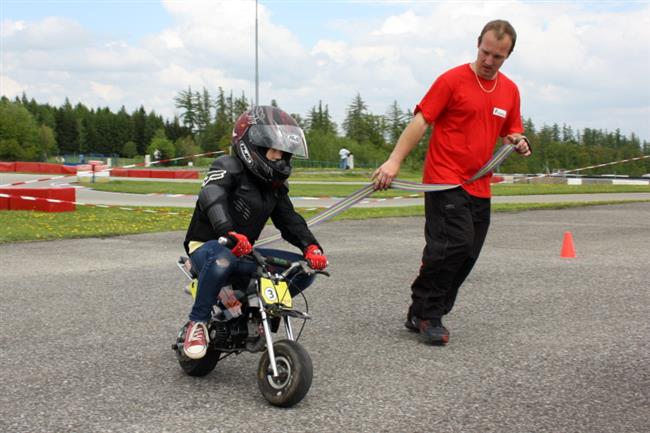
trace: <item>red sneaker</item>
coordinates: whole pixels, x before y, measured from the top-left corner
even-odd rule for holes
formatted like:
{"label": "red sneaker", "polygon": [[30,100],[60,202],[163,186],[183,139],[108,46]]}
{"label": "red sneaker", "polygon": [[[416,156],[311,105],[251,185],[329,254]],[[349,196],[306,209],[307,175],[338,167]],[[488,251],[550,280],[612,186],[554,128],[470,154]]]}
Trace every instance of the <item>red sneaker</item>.
{"label": "red sneaker", "polygon": [[449,341],[449,332],[447,328],[442,325],[441,319],[437,318],[437,319],[424,320],[420,320],[419,325],[419,329],[420,333],[430,344],[437,345],[446,345]]}
{"label": "red sneaker", "polygon": [[184,354],[191,359],[199,359],[205,356],[209,340],[209,336],[206,324],[202,322],[194,322],[190,321],[186,328],[183,347]]}

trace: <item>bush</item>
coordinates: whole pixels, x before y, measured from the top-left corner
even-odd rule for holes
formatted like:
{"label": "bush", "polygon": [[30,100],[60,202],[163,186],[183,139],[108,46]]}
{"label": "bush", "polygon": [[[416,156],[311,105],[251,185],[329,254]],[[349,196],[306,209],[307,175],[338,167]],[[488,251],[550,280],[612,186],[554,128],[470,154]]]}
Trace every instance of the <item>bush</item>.
{"label": "bush", "polygon": [[132,141],[128,141],[123,147],[121,152],[122,156],[126,157],[127,158],[134,158],[137,154],[137,147],[136,143]]}
{"label": "bush", "polygon": [[29,161],[46,160],[48,155],[57,153],[53,130],[45,125],[40,126],[28,110],[21,105],[2,99],[0,103],[0,158],[6,161],[12,161],[16,160]]}
{"label": "bush", "polygon": [[[202,149],[198,146],[190,136],[186,136],[177,140],[174,144],[177,156],[189,156],[197,154],[202,153]],[[193,158],[188,158],[179,162],[180,164],[184,164],[188,161],[192,161],[195,165],[197,161],[197,157],[191,157]]]}
{"label": "bush", "polygon": [[161,154],[161,159],[165,160],[168,159],[174,158],[175,154],[175,148],[173,143],[167,138],[165,134],[164,129],[157,130],[148,147],[147,148],[147,154],[153,155],[156,149],[160,150]]}

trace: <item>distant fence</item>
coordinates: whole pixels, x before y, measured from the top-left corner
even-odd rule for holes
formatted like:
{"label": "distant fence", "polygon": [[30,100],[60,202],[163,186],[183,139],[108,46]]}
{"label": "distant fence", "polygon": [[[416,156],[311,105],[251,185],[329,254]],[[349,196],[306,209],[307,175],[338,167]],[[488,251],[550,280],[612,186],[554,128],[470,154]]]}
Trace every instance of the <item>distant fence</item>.
{"label": "distant fence", "polygon": [[[290,161],[292,166],[298,168],[326,168],[339,169],[339,160],[333,161],[323,161],[319,160],[305,159],[294,158]],[[375,162],[373,163],[358,162],[358,160],[355,160],[354,168],[363,168],[370,169],[378,167],[380,163]]]}

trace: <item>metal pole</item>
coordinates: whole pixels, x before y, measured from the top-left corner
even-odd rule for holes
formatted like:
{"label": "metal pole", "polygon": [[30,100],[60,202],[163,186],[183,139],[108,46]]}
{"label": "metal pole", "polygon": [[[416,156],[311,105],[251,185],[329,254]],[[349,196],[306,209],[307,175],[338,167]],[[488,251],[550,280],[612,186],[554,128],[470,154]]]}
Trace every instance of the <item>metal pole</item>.
{"label": "metal pole", "polygon": [[255,3],[255,105],[259,105],[259,82],[258,49],[258,0],[256,0]]}

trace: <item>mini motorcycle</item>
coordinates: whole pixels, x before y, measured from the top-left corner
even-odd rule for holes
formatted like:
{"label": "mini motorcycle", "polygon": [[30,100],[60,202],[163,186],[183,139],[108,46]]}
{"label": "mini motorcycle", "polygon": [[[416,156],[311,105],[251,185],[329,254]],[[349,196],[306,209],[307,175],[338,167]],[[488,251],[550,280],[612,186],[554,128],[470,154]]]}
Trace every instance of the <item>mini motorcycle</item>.
{"label": "mini motorcycle", "polygon": [[[244,278],[232,278],[228,285],[221,289],[217,301],[213,307],[211,320],[207,324],[210,340],[206,355],[198,360],[187,358],[182,350],[187,323],[182,327],[172,348],[176,353],[179,364],[186,374],[197,377],[204,376],[211,372],[219,361],[232,354],[263,352],[258,365],[257,374],[258,385],[262,395],[272,405],[289,408],[301,401],[307,393],[311,385],[313,373],[312,361],[308,353],[298,341],[309,315],[294,308],[289,286],[292,279],[301,274],[311,275],[318,274],[329,276],[328,272],[311,269],[306,261],[290,262],[280,258],[262,255],[254,249],[246,259],[255,261],[258,270],[251,276]],[[192,269],[190,259],[182,256],[176,264],[190,281],[185,290],[195,298],[198,285],[198,273]],[[273,335],[283,323],[286,338],[274,342]],[[299,334],[295,335],[291,319],[303,320]],[[280,273],[270,271],[271,267],[285,269]]]}

